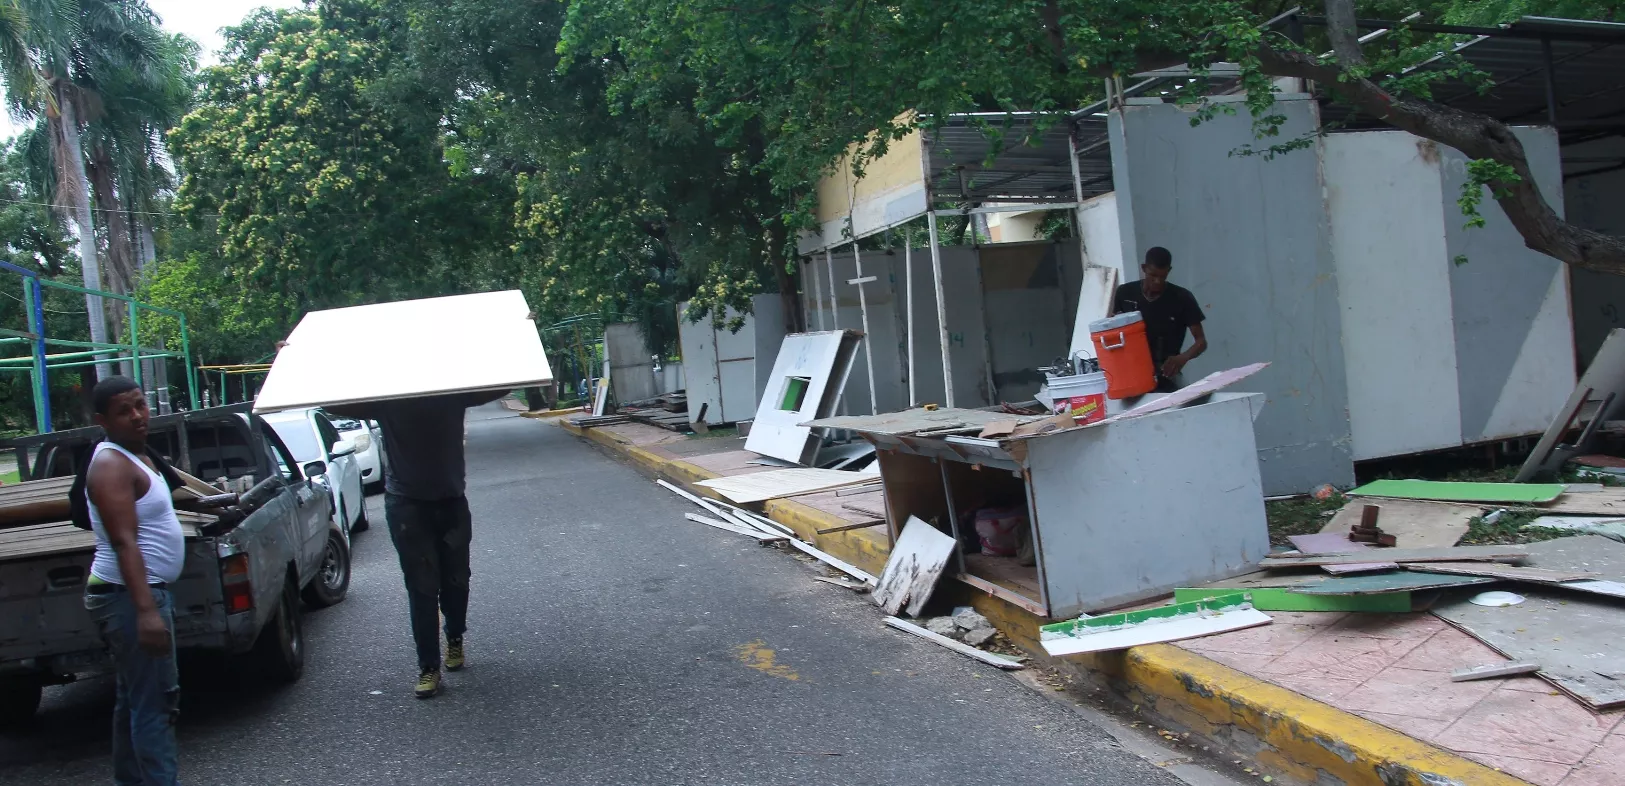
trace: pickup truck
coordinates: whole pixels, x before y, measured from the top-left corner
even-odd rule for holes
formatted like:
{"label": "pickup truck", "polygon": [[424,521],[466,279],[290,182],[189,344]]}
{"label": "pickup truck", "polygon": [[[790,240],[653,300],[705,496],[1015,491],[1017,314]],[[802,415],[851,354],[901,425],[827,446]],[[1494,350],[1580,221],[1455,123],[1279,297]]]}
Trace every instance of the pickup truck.
{"label": "pickup truck", "polygon": [[[187,534],[184,573],[174,585],[176,646],[250,658],[259,672],[290,683],[303,673],[304,651],[300,599],[320,607],[342,601],[350,580],[349,537],[334,520],[332,496],[320,461],[299,467],[274,431],[243,404],[154,417],[149,423],[149,443],[177,468],[206,481],[244,490],[231,505],[206,515],[180,512]],[[56,522],[0,528],[0,725],[18,726],[35,715],[45,686],[64,684],[109,670],[111,664],[81,599],[95,544],[91,534],[60,519]],[[14,439],[20,475],[29,480],[72,477],[87,459],[102,430],[93,427]]]}

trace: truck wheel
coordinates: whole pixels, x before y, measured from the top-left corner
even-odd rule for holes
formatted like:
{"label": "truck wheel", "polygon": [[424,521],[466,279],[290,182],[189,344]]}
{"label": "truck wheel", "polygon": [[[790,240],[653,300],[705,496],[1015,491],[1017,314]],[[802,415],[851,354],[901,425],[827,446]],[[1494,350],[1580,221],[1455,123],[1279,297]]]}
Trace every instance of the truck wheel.
{"label": "truck wheel", "polygon": [[43,687],[38,681],[23,679],[14,679],[0,682],[0,729],[17,730],[25,727],[33,718],[41,702]]}
{"label": "truck wheel", "polygon": [[333,529],[329,529],[321,565],[316,576],[304,590],[303,595],[305,601],[315,608],[325,608],[343,601],[346,596],[351,577],[350,551],[341,534]]}
{"label": "truck wheel", "polygon": [[266,674],[275,682],[290,683],[297,680],[302,674],[305,656],[300,605],[291,581],[281,596],[277,610],[261,631],[254,645],[252,657],[259,671]]}

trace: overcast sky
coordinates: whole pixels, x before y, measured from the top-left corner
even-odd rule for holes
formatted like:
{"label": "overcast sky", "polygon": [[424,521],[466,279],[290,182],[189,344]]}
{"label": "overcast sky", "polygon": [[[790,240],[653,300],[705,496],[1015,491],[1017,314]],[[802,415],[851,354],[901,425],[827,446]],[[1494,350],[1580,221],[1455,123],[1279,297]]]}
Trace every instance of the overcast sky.
{"label": "overcast sky", "polygon": [[[223,42],[220,32],[221,28],[235,25],[252,10],[266,6],[280,8],[302,6],[301,0],[147,0],[148,4],[160,17],[166,30],[185,34],[202,45],[201,61],[205,65],[213,64],[217,53]],[[20,128],[1,110],[0,119],[4,126],[0,133],[8,137],[16,134]]]}

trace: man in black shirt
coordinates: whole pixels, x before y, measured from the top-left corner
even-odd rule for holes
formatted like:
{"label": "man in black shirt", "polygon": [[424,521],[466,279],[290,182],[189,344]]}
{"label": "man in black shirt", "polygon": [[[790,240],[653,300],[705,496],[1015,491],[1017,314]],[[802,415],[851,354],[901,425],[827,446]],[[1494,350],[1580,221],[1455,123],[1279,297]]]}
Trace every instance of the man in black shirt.
{"label": "man in black shirt", "polygon": [[[1154,247],[1146,251],[1141,280],[1120,285],[1116,290],[1110,315],[1139,311],[1144,322],[1153,362],[1158,374],[1158,392],[1172,392],[1182,386],[1180,375],[1185,364],[1204,353],[1208,346],[1203,326],[1205,316],[1193,294],[1189,290],[1167,282],[1172,264],[1171,252],[1162,247]],[[1194,340],[1189,349],[1183,349],[1187,328]]]}

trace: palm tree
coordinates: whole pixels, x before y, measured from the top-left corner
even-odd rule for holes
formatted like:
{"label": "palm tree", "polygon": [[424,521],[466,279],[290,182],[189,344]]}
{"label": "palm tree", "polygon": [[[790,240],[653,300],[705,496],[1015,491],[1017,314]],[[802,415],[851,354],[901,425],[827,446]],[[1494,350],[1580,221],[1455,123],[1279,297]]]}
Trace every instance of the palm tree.
{"label": "palm tree", "polygon": [[[118,101],[117,93],[107,93],[108,86],[152,85],[163,82],[172,70],[174,51],[144,0],[0,0],[0,81],[5,85],[13,115],[43,120],[50,142],[56,203],[68,213],[77,228],[84,284],[87,289],[104,289],[91,202],[94,190],[88,176],[83,139],[89,125],[105,116],[108,98]],[[100,296],[86,295],[91,341],[107,342],[106,312]],[[97,374],[105,376],[111,368],[99,364]]]}

